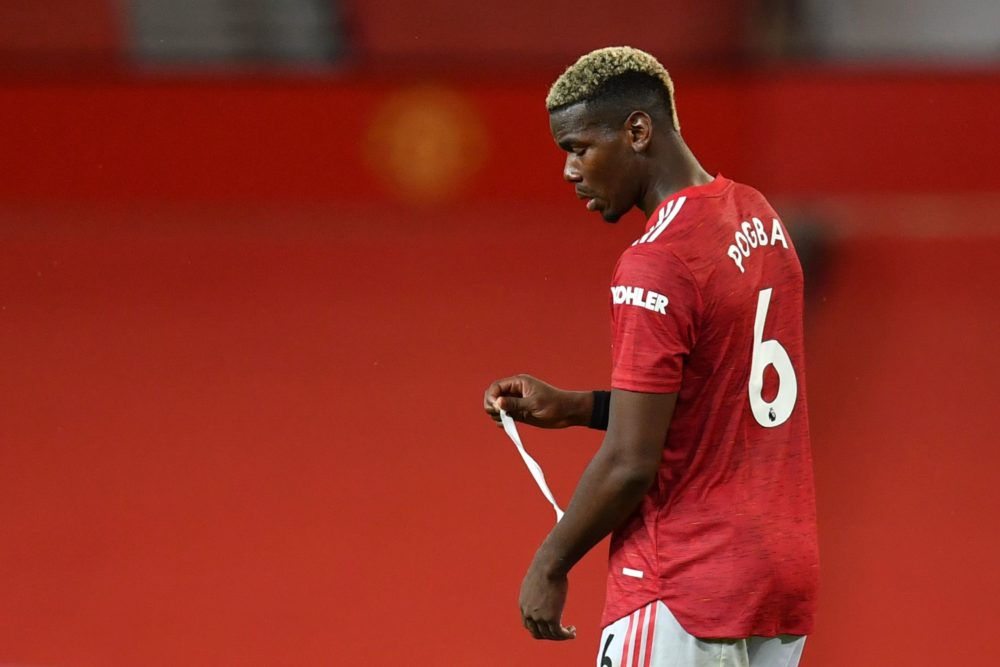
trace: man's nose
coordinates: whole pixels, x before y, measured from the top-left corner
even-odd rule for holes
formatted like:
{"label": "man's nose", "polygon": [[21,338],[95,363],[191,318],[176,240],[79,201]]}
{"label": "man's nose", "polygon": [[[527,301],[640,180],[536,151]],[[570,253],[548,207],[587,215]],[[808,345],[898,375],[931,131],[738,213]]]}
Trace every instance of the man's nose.
{"label": "man's nose", "polygon": [[563,176],[566,181],[571,182],[577,182],[581,181],[580,173],[575,164],[574,155],[568,155],[564,165]]}

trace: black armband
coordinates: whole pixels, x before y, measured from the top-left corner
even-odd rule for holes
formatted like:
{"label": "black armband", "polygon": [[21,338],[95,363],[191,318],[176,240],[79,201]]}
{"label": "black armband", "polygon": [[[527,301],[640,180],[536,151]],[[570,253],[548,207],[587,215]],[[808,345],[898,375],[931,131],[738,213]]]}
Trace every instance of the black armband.
{"label": "black armband", "polygon": [[593,391],[593,408],[588,427],[592,429],[601,430],[607,430],[609,421],[611,392],[607,391]]}

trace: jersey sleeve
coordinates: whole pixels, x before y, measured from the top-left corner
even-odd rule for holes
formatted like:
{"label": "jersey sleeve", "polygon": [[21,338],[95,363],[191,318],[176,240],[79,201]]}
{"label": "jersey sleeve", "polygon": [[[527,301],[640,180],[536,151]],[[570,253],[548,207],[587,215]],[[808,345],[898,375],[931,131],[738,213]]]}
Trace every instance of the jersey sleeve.
{"label": "jersey sleeve", "polygon": [[611,286],[612,342],[612,388],[651,393],[673,393],[679,391],[684,365],[695,343],[697,318],[701,308],[701,296],[694,278],[686,265],[665,246],[632,246],[623,253],[616,267]]}

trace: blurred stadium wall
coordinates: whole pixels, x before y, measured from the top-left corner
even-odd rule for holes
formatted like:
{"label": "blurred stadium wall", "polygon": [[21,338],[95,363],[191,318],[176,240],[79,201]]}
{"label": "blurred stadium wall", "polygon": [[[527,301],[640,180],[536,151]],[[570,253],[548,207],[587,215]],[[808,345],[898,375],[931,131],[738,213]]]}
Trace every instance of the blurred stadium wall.
{"label": "blurred stadium wall", "polygon": [[[927,3],[857,3],[769,2],[643,3],[626,10],[581,11],[579,3],[363,3],[277,2],[177,3],[48,0],[0,7],[0,522],[0,664],[125,666],[330,664],[579,665],[593,660],[602,595],[604,547],[587,557],[574,576],[567,618],[582,628],[579,641],[558,646],[530,642],[519,628],[515,601],[521,575],[551,518],[509,445],[479,413],[481,391],[497,375],[526,371],[568,386],[603,386],[608,374],[605,288],[612,264],[643,222],[635,215],[611,227],[587,215],[560,177],[562,157],[550,141],[542,102],[548,83],[580,52],[608,43],[631,43],[655,52],[674,73],[685,136],[706,167],[762,189],[790,223],[807,271],[809,386],[821,518],[822,606],[803,666],[970,665],[982,652],[975,640],[999,620],[996,446],[1000,259],[1000,136],[992,120],[1000,101],[1000,65],[980,27],[996,18],[993,4],[969,1],[947,16]],[[600,440],[597,434],[524,432],[563,500]]]}

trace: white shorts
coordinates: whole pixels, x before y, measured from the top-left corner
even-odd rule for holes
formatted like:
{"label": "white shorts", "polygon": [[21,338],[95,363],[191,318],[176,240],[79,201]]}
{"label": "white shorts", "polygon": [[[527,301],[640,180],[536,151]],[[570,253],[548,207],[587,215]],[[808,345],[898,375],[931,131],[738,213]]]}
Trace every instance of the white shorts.
{"label": "white shorts", "polygon": [[596,667],[733,667],[796,667],[801,657],[806,636],[751,637],[743,639],[711,640],[698,639],[685,631],[662,601],[655,601],[609,625],[603,630]]}

